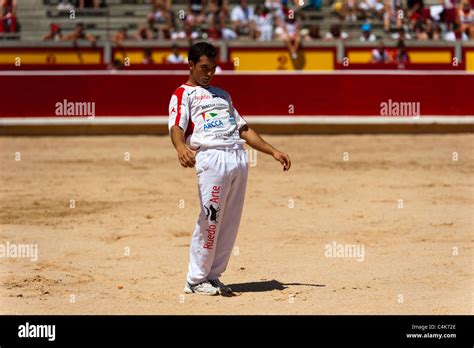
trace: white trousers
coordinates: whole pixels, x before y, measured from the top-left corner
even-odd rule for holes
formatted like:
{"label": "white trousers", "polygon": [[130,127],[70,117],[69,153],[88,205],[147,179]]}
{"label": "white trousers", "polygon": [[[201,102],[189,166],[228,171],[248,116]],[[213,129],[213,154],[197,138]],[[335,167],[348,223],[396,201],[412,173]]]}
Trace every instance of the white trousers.
{"label": "white trousers", "polygon": [[198,186],[201,209],[192,237],[190,249],[190,259],[187,280],[190,284],[196,284],[206,280],[219,278],[226,268],[236,239],[242,213],[248,174],[247,155],[241,144],[223,149],[208,149],[196,152],[196,171],[198,178]]}

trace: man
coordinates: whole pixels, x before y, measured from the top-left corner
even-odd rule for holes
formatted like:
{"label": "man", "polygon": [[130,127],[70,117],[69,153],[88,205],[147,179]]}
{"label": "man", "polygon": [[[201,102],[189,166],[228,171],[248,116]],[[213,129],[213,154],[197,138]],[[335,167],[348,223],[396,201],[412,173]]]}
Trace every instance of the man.
{"label": "man", "polygon": [[209,43],[201,42],[192,45],[188,53],[188,61],[190,73],[188,81],[177,89],[171,98],[169,109],[169,125],[171,140],[177,152],[180,164],[184,167],[196,167],[198,182],[201,210],[193,233],[190,250],[190,259],[185,292],[207,295],[232,295],[232,290],[218,279],[226,269],[237,234],[243,206],[248,172],[247,157],[242,145],[246,143],[255,149],[270,155],[282,164],[284,172],[290,169],[291,163],[289,156],[279,151],[262,139],[254,130],[250,128],[234,107],[228,92],[210,85],[216,69],[216,49]]}
{"label": "man", "polygon": [[16,14],[17,4],[17,0],[0,0],[0,33],[5,32],[9,32],[13,33],[17,31],[17,19]]}
{"label": "man", "polygon": [[378,48],[374,48],[372,51],[372,57],[371,62],[374,63],[388,63],[391,61],[390,56],[388,51],[385,47],[383,41],[380,41]]}
{"label": "man", "polygon": [[84,39],[88,41],[94,46],[96,42],[96,37],[93,35],[85,32],[84,25],[83,23],[77,23],[72,33],[63,37],[64,42],[65,41],[70,41],[77,42],[77,40],[79,40]]}
{"label": "man", "polygon": [[187,62],[186,58],[181,55],[179,51],[179,47],[175,44],[173,44],[172,49],[172,53],[168,55],[166,59],[166,63],[171,64],[183,64],[187,63]]}
{"label": "man", "polygon": [[249,34],[250,37],[254,37],[254,23],[251,21],[254,15],[253,7],[248,5],[248,0],[240,0],[240,5],[234,7],[231,13],[231,20],[234,31],[238,34]]}
{"label": "man", "polygon": [[371,31],[372,30],[372,26],[370,23],[366,23],[361,26],[362,33],[362,37],[361,35],[360,40],[362,42],[372,42],[376,41],[377,38],[376,37]]}

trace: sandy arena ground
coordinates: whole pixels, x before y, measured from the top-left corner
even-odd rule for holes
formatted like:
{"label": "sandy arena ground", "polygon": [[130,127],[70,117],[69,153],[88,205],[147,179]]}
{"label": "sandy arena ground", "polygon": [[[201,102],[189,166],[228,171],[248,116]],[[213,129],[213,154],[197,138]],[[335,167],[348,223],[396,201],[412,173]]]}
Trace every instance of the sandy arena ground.
{"label": "sandy arena ground", "polygon": [[[180,167],[168,137],[126,136],[92,137],[22,137],[0,138],[0,243],[39,243],[39,261],[12,257],[0,259],[0,314],[473,314],[473,286],[474,135],[382,135],[346,136],[265,136],[269,141],[292,156],[293,166],[289,173],[283,172],[279,163],[266,155],[258,154],[256,167],[251,167],[244,212],[235,250],[222,280],[232,286],[240,295],[232,298],[183,295],[190,238],[198,213],[197,183],[194,170]],[[326,246],[334,243],[364,246],[364,257],[325,257]],[[15,161],[15,152],[21,152],[21,161]],[[130,152],[130,161],[124,161],[124,152]],[[453,151],[458,153],[458,161],[453,161]],[[70,199],[75,199],[75,208],[70,208]],[[348,152],[349,160],[343,161],[344,152]]]}

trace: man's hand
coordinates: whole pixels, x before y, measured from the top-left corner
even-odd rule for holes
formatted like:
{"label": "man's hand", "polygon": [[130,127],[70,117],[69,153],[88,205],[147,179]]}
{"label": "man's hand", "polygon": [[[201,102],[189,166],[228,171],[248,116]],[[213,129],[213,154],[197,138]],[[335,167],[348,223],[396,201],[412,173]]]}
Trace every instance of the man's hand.
{"label": "man's hand", "polygon": [[291,165],[291,161],[289,155],[284,153],[277,150],[275,150],[272,155],[273,155],[274,158],[282,164],[283,168],[284,171],[288,171],[290,169]]}
{"label": "man's hand", "polygon": [[278,150],[268,143],[262,139],[262,138],[257,132],[246,125],[243,125],[239,130],[241,138],[245,140],[248,145],[257,150],[267,154],[271,155],[278,161],[282,164],[284,171],[288,171],[291,166],[291,161],[288,155]]}
{"label": "man's hand", "polygon": [[178,126],[173,126],[170,131],[171,140],[178,154],[178,158],[181,165],[186,168],[190,168],[194,167],[195,163],[195,153],[186,145],[184,137],[184,131]]}
{"label": "man's hand", "polygon": [[190,168],[194,167],[195,163],[195,153],[185,145],[183,143],[183,145],[177,147],[178,157],[179,161],[182,166],[186,168],[188,167]]}

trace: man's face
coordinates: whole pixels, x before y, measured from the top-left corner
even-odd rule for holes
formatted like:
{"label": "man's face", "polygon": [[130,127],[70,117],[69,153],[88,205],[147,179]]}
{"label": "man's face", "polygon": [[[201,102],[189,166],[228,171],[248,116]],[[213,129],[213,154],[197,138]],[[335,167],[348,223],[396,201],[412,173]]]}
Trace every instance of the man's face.
{"label": "man's face", "polygon": [[189,62],[190,70],[191,74],[197,83],[199,85],[205,87],[209,85],[214,75],[217,66],[216,59],[210,59],[206,56],[201,56],[199,61],[195,64],[191,61]]}

